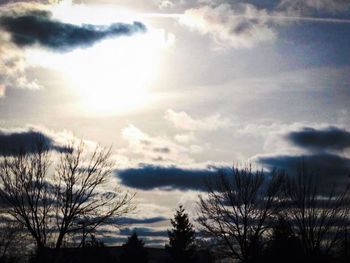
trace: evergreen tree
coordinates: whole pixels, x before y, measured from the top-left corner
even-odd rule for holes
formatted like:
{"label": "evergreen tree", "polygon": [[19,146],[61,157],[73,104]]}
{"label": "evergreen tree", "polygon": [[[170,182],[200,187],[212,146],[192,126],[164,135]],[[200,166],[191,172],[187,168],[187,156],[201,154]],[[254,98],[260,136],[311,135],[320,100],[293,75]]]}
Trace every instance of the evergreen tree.
{"label": "evergreen tree", "polygon": [[171,258],[172,262],[179,262],[183,263],[190,262],[194,262],[195,232],[192,225],[189,220],[188,214],[187,214],[182,206],[179,206],[179,208],[176,212],[174,219],[170,220],[173,227],[171,231],[168,231],[169,240],[169,244],[165,246]]}
{"label": "evergreen tree", "polygon": [[133,233],[128,239],[126,243],[122,246],[122,253],[120,257],[120,261],[123,263],[147,263],[148,261],[148,254],[146,248],[144,247],[144,243],[142,239],[139,239],[136,233]]}

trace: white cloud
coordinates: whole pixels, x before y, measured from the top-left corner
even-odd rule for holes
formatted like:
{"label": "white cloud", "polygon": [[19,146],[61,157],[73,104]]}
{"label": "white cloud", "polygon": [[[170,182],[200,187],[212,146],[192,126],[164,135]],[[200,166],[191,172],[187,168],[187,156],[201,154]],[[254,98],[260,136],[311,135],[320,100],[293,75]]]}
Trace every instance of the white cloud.
{"label": "white cloud", "polygon": [[[177,112],[171,109],[168,109],[165,114],[165,118],[173,124],[177,129],[191,131],[209,131],[216,130],[229,127],[232,125],[230,120],[221,118],[220,115],[215,115],[207,117],[203,119],[193,119],[190,115],[183,111]],[[180,136],[176,139],[185,139]]]}
{"label": "white cloud", "polygon": [[174,138],[177,142],[185,144],[189,143],[195,140],[195,137],[193,133],[191,132],[192,133],[187,133],[179,134],[175,135]]}
{"label": "white cloud", "polygon": [[160,8],[158,9],[165,9],[174,7],[174,3],[172,1],[168,0],[161,0],[159,3],[158,7]]}
{"label": "white cloud", "polygon": [[189,28],[202,34],[211,36],[219,47],[224,48],[251,48],[262,43],[272,42],[277,38],[278,26],[287,25],[293,22],[302,21],[327,22],[333,23],[338,22],[348,23],[348,19],[336,19],[317,15],[317,12],[324,12],[334,14],[350,11],[350,2],[347,0],[282,0],[274,6],[273,10],[268,10],[249,3],[230,2],[221,0],[199,0],[200,6],[187,9],[179,20],[181,24]]}
{"label": "white cloud", "polygon": [[269,20],[267,11],[263,9],[259,9],[251,4],[238,4],[233,7],[225,2],[216,6],[208,5],[203,6],[186,10],[184,14],[180,19],[180,23],[190,28],[199,32],[204,35],[210,35],[220,47],[246,48],[250,48],[254,46],[258,43],[273,41],[276,37],[276,31],[268,24]]}
{"label": "white cloud", "polygon": [[[0,127],[0,134],[3,135],[22,134],[24,135],[32,133],[39,134],[51,140],[54,146],[66,146],[72,143],[77,144],[82,140],[78,138],[71,132],[67,130],[55,131],[48,128],[42,125],[27,124],[26,126],[20,127],[6,128]],[[98,145],[94,142],[89,140],[84,139],[83,141],[86,146],[90,149],[94,148]]]}
{"label": "white cloud", "polygon": [[10,87],[16,88],[33,89],[39,89],[40,87],[37,81],[29,79],[26,74],[27,66],[25,59],[24,52],[17,48],[11,43],[8,35],[4,33],[0,32],[0,97],[5,95],[6,89]]}
{"label": "white cloud", "polygon": [[203,151],[203,147],[202,147],[198,145],[191,145],[190,148],[191,153],[196,154],[202,153]]}
{"label": "white cloud", "polygon": [[172,164],[170,163],[186,164],[193,163],[193,159],[189,155],[192,153],[198,153],[198,147],[190,148],[192,147],[186,147],[178,144],[169,138],[165,136],[155,136],[153,137],[145,133],[133,125],[130,125],[122,130],[122,138],[126,140],[129,144],[128,148],[120,150],[121,154],[129,156],[132,156],[140,162],[155,163]]}
{"label": "white cloud", "polygon": [[5,89],[6,89],[5,85],[1,84],[0,85],[0,97],[4,96],[5,94]]}
{"label": "white cloud", "polygon": [[[11,42],[11,36],[7,33],[0,30],[0,97],[5,95],[8,88],[31,89],[39,89],[41,87],[36,79],[32,79],[28,77],[27,70],[31,67],[26,60],[26,55],[24,50],[19,48]],[[17,14],[23,13],[27,10],[47,10],[48,5],[42,5],[44,4],[51,4],[51,1],[6,1],[0,4],[0,17],[3,15],[16,13]]]}

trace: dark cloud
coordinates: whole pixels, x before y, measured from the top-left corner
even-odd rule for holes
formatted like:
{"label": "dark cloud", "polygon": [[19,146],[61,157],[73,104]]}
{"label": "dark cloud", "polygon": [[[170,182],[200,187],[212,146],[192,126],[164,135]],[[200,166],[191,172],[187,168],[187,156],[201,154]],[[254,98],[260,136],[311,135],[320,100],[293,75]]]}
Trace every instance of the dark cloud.
{"label": "dark cloud", "polygon": [[295,131],[291,132],[287,135],[287,139],[299,147],[314,151],[335,150],[342,150],[350,147],[350,132],[336,127],[331,127],[324,129],[317,129],[306,127],[299,131]]}
{"label": "dark cloud", "polygon": [[167,235],[168,235],[166,230],[160,230],[162,231],[151,229],[153,228],[141,227],[138,227],[134,228],[127,228],[121,229],[119,235],[125,236],[129,236],[136,232],[138,236],[145,237],[167,237]]}
{"label": "dark cloud", "polygon": [[315,154],[304,156],[282,155],[266,156],[262,156],[257,158],[258,162],[272,169],[274,168],[283,169],[289,174],[293,175],[297,173],[303,163],[305,165],[307,173],[312,175],[316,177],[317,182],[326,187],[331,188],[334,186],[340,186],[346,183],[350,183],[350,179],[348,176],[350,172],[350,159],[333,154],[324,153]]}
{"label": "dark cloud", "polygon": [[156,217],[144,218],[140,218],[122,217],[117,219],[117,222],[121,224],[147,224],[158,223],[163,221],[168,220],[167,218],[160,216]]}
{"label": "dark cloud", "polygon": [[206,189],[205,184],[205,180],[210,176],[214,176],[218,174],[219,168],[197,169],[187,169],[175,167],[166,167],[149,165],[145,165],[137,168],[131,168],[117,171],[117,175],[121,180],[122,184],[131,187],[144,190],[151,190],[155,188],[161,188],[165,190],[172,190],[176,189],[183,190],[199,190],[201,191]]}
{"label": "dark cloud", "polygon": [[284,138],[294,145],[299,147],[308,151],[306,155],[296,155],[280,154],[260,156],[256,158],[257,162],[262,164],[271,170],[275,168],[284,170],[291,176],[298,174],[301,168],[305,169],[307,174],[315,177],[315,182],[325,190],[335,188],[341,188],[350,183],[350,158],[343,154],[343,150],[350,147],[350,132],[346,130],[331,126],[327,128],[317,129],[309,127],[304,127],[300,130],[288,132]]}
{"label": "dark cloud", "polygon": [[165,153],[166,154],[171,152],[170,148],[168,147],[156,147],[152,150],[155,152],[161,153]]}
{"label": "dark cloud", "polygon": [[0,27],[11,34],[11,40],[18,46],[23,47],[38,44],[53,50],[64,51],[68,51],[78,47],[87,47],[91,46],[95,43],[104,39],[121,36],[128,36],[137,33],[146,31],[145,25],[139,22],[134,22],[133,24],[115,23],[108,26],[101,26],[86,24],[80,26],[61,22],[57,20],[52,19],[50,12],[44,11],[32,11],[25,14],[15,15],[15,14],[4,16],[0,18]]}
{"label": "dark cloud", "polygon": [[32,153],[36,151],[38,146],[38,142],[41,142],[49,150],[53,150],[61,152],[65,152],[70,150],[69,148],[62,146],[57,145],[54,140],[54,139],[43,133],[39,131],[29,129],[21,131],[13,131],[9,132],[9,131],[0,129],[0,155],[7,156],[16,154],[21,151],[28,153]]}

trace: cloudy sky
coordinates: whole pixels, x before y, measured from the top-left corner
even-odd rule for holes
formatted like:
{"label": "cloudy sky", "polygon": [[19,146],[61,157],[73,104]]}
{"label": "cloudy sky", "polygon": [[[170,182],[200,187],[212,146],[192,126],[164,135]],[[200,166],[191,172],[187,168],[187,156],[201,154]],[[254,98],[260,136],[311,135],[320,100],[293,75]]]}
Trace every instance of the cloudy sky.
{"label": "cloudy sky", "polygon": [[[85,0],[67,1],[51,0],[33,1],[0,0],[0,154],[7,155],[18,145],[27,144],[29,152],[34,138],[41,133],[53,150],[62,150],[68,139],[82,138],[90,144],[113,145],[113,155],[118,165],[115,176],[124,187],[137,192],[138,211],[123,221],[133,224],[119,232],[120,236],[127,236],[136,228],[139,234],[155,244],[163,243],[169,218],[178,204],[182,204],[192,213],[198,194],[203,191],[203,178],[216,173],[218,169],[251,163],[257,168],[271,169],[276,166],[294,174],[302,158],[325,184],[343,184],[347,181],[350,168],[350,0]],[[106,237],[119,241],[118,237],[106,230]]]}

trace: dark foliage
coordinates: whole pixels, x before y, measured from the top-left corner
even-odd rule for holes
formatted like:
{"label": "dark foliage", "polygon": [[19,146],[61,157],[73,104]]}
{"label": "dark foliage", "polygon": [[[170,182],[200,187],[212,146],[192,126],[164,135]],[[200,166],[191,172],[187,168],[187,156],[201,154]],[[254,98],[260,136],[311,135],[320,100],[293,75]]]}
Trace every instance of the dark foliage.
{"label": "dark foliage", "polygon": [[192,225],[189,220],[188,214],[187,214],[182,206],[180,206],[171,222],[173,229],[170,231],[168,231],[169,243],[166,247],[171,259],[171,262],[184,262],[182,263],[191,262],[195,261],[194,255],[195,244],[195,232]]}
{"label": "dark foliage", "polygon": [[122,253],[120,257],[120,262],[123,263],[147,263],[148,261],[148,254],[146,248],[144,247],[144,243],[142,239],[139,239],[136,233],[133,233],[128,239],[128,240],[122,247]]}
{"label": "dark foliage", "polygon": [[290,223],[286,220],[284,218],[280,217],[274,226],[272,231],[272,235],[264,252],[263,255],[264,262],[276,263],[281,262],[287,263],[302,262],[304,255],[301,243],[297,237],[293,233]]}
{"label": "dark foliage", "polygon": [[302,247],[305,254],[305,258],[306,262],[313,262],[317,263],[326,262],[332,262],[336,248],[340,246],[341,242],[341,236],[348,222],[349,212],[349,198],[350,190],[348,186],[342,191],[335,191],[331,185],[327,193],[321,191],[314,175],[308,173],[304,162],[297,176],[290,176],[286,178],[285,198],[289,203],[282,204],[283,208],[279,213],[289,221],[294,232],[301,242]]}
{"label": "dark foliage", "polygon": [[337,258],[338,262],[343,263],[345,263],[350,262],[350,234],[347,226],[344,230],[343,232],[341,245],[340,245],[338,250],[336,254],[337,254]]}

